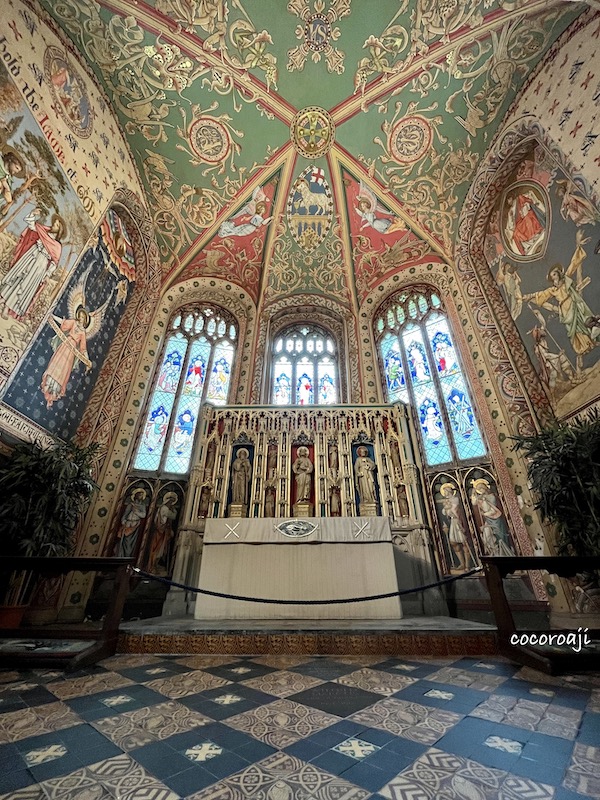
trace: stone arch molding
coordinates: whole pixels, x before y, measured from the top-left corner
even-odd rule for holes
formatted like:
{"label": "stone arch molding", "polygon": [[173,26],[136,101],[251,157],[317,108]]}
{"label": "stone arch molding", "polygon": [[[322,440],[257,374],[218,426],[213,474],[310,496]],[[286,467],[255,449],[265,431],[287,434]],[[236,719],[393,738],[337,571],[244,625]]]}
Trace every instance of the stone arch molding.
{"label": "stone arch molding", "polygon": [[511,426],[511,433],[530,433],[552,420],[553,413],[538,376],[485,258],[483,249],[486,227],[491,212],[510,175],[534,143],[541,145],[568,174],[575,175],[573,166],[535,118],[531,116],[524,116],[516,120],[497,137],[475,177],[465,201],[459,222],[459,234],[455,253],[457,272],[462,277],[471,313],[477,324],[491,365],[501,377],[499,384]]}
{"label": "stone arch molding", "polygon": [[[428,285],[436,289],[443,300],[458,351],[462,356],[463,370],[467,378],[492,462],[506,502],[507,510],[519,546],[524,554],[533,554],[533,547],[515,491],[515,473],[509,469],[505,451],[500,442],[507,439],[506,423],[499,411],[496,395],[496,375],[478,351],[480,344],[476,329],[465,312],[469,300],[454,270],[448,264],[435,262],[407,268],[383,281],[368,294],[359,311],[361,346],[369,349],[373,356],[365,366],[370,382],[375,384],[376,394],[368,382],[368,402],[384,402],[381,376],[377,359],[374,337],[374,317],[379,308],[394,294],[409,286],[418,285]],[[517,479],[526,481],[525,472],[517,472]],[[536,590],[540,597],[544,591],[539,581]]]}
{"label": "stone arch molding", "polygon": [[330,329],[338,341],[340,372],[344,394],[347,402],[361,404],[363,396],[359,363],[360,353],[354,316],[348,308],[330,298],[309,294],[302,294],[284,298],[280,298],[262,311],[259,322],[254,351],[254,373],[251,392],[251,403],[260,403],[265,391],[265,369],[270,357],[270,343],[273,335],[286,325],[310,319],[321,324]]}

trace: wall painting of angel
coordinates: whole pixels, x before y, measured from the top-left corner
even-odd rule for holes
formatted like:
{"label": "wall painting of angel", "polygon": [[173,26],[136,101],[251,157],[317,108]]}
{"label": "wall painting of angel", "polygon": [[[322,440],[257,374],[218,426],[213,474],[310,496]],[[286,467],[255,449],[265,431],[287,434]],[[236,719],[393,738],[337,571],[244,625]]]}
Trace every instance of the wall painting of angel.
{"label": "wall painting of angel", "polygon": [[512,172],[488,219],[484,250],[486,259],[555,414],[560,418],[582,411],[599,397],[600,380],[600,281],[597,276],[598,256],[600,249],[600,200],[582,176],[571,174],[564,156],[557,150],[549,151],[540,144],[535,144]]}
{"label": "wall painting of angel", "polygon": [[279,179],[277,174],[264,184],[255,188],[242,207],[236,210],[226,219],[222,221],[215,236],[189,265],[190,274],[219,277],[234,281],[245,289],[255,302],[257,301],[265,242],[273,219],[272,213]]}
{"label": "wall painting of angel", "polygon": [[116,246],[114,237],[109,238],[113,249],[107,245],[108,231],[118,229],[123,240],[119,248],[124,255],[131,246],[126,233],[117,223],[114,211],[108,211],[108,225],[103,221],[92,243],[84,253],[72,276],[9,386],[4,398],[4,402],[52,433],[64,438],[70,438],[76,430],[132,290],[135,275],[127,259],[115,259],[111,254]]}

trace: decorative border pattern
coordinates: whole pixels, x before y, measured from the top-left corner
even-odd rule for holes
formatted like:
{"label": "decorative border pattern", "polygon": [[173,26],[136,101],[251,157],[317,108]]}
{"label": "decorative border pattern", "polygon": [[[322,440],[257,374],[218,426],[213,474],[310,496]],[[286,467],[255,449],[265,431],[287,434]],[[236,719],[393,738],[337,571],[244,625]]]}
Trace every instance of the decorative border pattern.
{"label": "decorative border pattern", "polygon": [[185,635],[141,634],[121,633],[117,649],[118,653],[139,653],[246,655],[284,654],[317,655],[416,655],[423,656],[494,655],[498,653],[497,633],[482,632],[462,634],[396,633],[387,632],[363,634],[289,632],[283,633],[262,632],[254,634],[229,632]]}

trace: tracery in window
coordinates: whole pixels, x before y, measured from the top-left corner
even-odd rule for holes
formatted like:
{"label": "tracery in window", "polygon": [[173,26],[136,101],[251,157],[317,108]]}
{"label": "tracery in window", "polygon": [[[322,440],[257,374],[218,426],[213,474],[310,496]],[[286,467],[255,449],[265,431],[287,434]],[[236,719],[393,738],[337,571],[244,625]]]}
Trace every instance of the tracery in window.
{"label": "tracery in window", "polygon": [[333,404],[339,401],[339,383],[337,359],[337,349],[333,337],[324,329],[313,325],[304,324],[293,326],[278,334],[274,341],[272,353],[272,364],[271,403],[278,405],[318,405]]}
{"label": "tracery in window", "polygon": [[413,405],[420,425],[423,448],[427,466],[435,466],[482,458],[486,455],[486,450],[472,406],[468,389],[462,373],[452,336],[439,296],[429,288],[422,287],[406,290],[397,295],[375,319],[376,334],[389,402],[404,402]]}
{"label": "tracery in window", "polygon": [[176,474],[184,474],[188,471],[200,408],[203,400],[221,406],[227,402],[238,331],[234,318],[219,308],[208,306],[190,306],[177,312],[168,325],[168,332],[133,466],[137,470]]}

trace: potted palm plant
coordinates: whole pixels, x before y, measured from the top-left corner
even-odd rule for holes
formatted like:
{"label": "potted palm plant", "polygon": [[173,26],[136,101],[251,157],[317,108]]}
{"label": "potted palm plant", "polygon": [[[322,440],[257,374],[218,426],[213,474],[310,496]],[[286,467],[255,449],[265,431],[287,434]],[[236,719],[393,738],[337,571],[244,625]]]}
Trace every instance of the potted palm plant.
{"label": "potted palm plant", "polygon": [[[15,446],[10,458],[0,466],[0,556],[25,556],[58,557],[70,554],[73,548],[76,527],[91,498],[96,485],[90,473],[93,458],[98,448],[97,443],[82,447],[70,442],[61,442],[44,449],[33,443],[21,443]],[[8,617],[3,626],[17,627],[36,586],[29,571],[12,572],[8,570],[1,576],[4,587],[4,604],[0,609],[0,619],[3,614]]]}
{"label": "potted palm plant", "polygon": [[[600,556],[600,409],[594,408],[586,415],[568,423],[558,422],[544,429],[537,435],[515,437],[515,450],[522,451],[528,462],[528,475],[531,488],[536,498],[535,508],[540,512],[542,520],[553,525],[557,535],[556,550],[559,555]],[[597,573],[589,572],[579,577],[575,600],[577,611],[591,611],[600,604],[600,587]]]}

